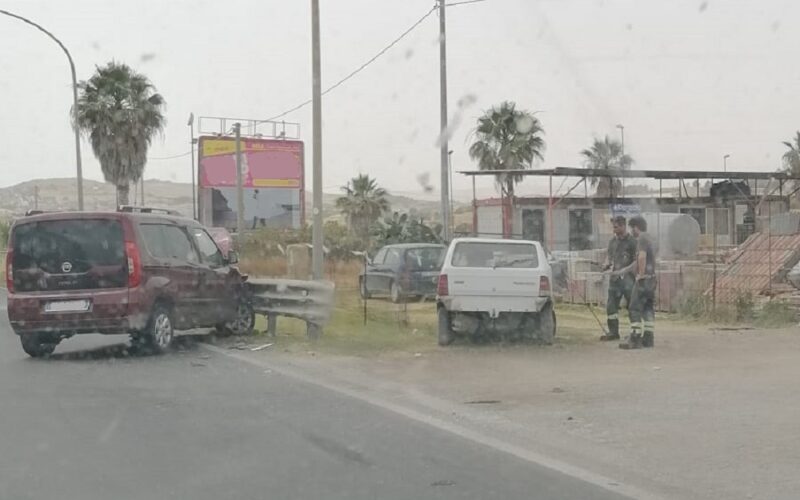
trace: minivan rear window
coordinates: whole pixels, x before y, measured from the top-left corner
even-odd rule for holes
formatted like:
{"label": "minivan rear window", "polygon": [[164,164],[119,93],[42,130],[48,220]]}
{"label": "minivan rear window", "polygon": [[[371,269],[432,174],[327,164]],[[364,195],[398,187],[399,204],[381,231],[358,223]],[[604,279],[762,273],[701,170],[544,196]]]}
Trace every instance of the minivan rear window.
{"label": "minivan rear window", "polygon": [[539,264],[535,245],[530,244],[498,242],[458,242],[454,249],[451,264],[454,267],[498,268],[502,267],[523,268],[536,268]]}
{"label": "minivan rear window", "polygon": [[122,287],[127,286],[127,270],[123,231],[119,221],[111,219],[73,219],[31,222],[15,226],[12,234],[13,250],[12,259],[14,288],[18,291],[32,291],[86,289]]}

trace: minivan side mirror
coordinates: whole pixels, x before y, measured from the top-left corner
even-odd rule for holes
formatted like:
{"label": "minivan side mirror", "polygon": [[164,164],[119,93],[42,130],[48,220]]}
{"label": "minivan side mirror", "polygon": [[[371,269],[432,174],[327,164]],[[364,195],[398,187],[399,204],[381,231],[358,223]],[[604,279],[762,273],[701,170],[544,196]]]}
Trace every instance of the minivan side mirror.
{"label": "minivan side mirror", "polygon": [[239,262],[239,258],[238,253],[232,250],[228,252],[227,257],[227,261],[229,265],[233,265],[238,263]]}

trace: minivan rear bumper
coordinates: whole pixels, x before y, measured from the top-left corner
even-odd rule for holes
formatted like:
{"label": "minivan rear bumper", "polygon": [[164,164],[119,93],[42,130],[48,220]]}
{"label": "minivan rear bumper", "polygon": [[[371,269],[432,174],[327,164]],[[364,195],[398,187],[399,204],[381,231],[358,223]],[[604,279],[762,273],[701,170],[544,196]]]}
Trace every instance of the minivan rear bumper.
{"label": "minivan rear bumper", "polygon": [[[36,332],[46,332],[59,335],[68,335],[86,333],[96,333],[113,334],[133,332],[143,329],[147,320],[146,309],[137,301],[130,300],[139,297],[139,293],[129,293],[128,288],[122,289],[92,290],[61,292],[8,293],[8,316],[12,327],[17,334]],[[85,312],[61,312],[55,313],[45,312],[45,305],[50,302],[66,301],[85,300],[90,301],[90,309]]]}

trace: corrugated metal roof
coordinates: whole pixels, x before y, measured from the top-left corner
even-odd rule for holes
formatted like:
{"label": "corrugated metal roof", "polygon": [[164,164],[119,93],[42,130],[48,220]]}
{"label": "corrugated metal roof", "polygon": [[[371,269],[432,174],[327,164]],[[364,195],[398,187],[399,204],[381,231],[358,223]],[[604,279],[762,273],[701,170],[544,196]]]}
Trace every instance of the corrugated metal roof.
{"label": "corrugated metal roof", "polygon": [[[733,302],[737,296],[744,292],[750,292],[754,295],[759,295],[768,290],[770,283],[779,277],[783,277],[800,259],[800,233],[781,235],[774,234],[770,237],[764,233],[755,233],[748,238],[730,257],[728,268],[718,274],[716,296],[719,302]],[[712,293],[710,288],[706,294]]]}

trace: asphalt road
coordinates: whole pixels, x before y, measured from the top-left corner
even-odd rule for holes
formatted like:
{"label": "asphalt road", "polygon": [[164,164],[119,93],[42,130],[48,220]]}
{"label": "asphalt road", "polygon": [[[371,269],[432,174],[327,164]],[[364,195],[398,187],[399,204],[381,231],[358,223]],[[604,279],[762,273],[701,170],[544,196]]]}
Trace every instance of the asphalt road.
{"label": "asphalt road", "polygon": [[83,500],[132,499],[426,499],[614,499],[623,498],[606,490],[340,394],[204,350],[192,341],[185,341],[177,352],[160,356],[127,356],[123,337],[88,336],[66,340],[49,360],[33,360],[25,356],[7,322],[4,293],[0,301],[0,499],[79,499]]}

